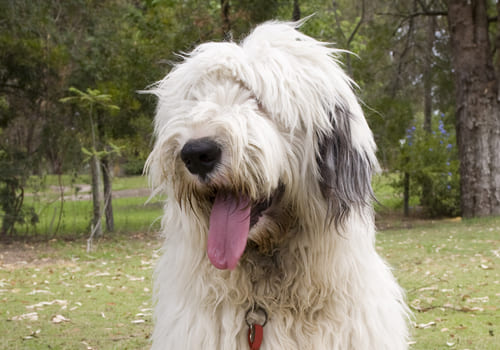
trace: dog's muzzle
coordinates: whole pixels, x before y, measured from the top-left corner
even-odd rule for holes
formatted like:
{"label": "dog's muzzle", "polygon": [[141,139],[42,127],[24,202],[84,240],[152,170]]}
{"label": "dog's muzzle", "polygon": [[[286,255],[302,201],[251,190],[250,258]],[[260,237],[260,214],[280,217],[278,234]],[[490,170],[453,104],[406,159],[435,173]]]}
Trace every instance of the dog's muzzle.
{"label": "dog's muzzle", "polygon": [[204,179],[209,173],[213,171],[216,165],[220,162],[221,156],[221,147],[213,140],[207,137],[203,138],[189,140],[182,148],[180,156],[190,173],[197,175]]}

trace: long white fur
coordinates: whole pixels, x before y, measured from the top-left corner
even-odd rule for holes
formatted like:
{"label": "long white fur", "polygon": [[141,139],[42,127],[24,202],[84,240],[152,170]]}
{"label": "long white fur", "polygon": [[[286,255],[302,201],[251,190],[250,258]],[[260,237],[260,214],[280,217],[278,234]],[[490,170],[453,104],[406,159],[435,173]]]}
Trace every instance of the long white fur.
{"label": "long white fur", "polygon": [[[244,319],[245,312],[256,303],[270,314],[261,349],[317,349],[360,350],[407,349],[408,334],[407,323],[408,314],[403,294],[388,266],[376,252],[373,212],[369,203],[351,208],[341,226],[327,219],[330,214],[320,185],[319,144],[323,138],[337,132],[330,119],[344,117],[333,112],[340,109],[348,112],[351,145],[369,164],[376,165],[374,140],[352,88],[353,84],[335,61],[336,50],[297,31],[293,24],[269,22],[258,27],[241,43],[209,43],[200,45],[155,86],[153,92],[160,98],[155,121],[156,143],[146,165],[155,191],[163,191],[168,197],[162,222],[164,239],[163,254],[156,267],[153,349],[247,349],[247,326]],[[277,216],[263,216],[251,231],[249,239],[270,249],[246,253],[233,271],[219,271],[210,264],[206,253],[209,205],[202,200],[206,185],[184,168],[179,156],[181,148],[188,140],[209,136],[223,146],[221,163],[209,178],[211,186],[237,189],[255,200],[270,197],[281,184],[284,189]]]}

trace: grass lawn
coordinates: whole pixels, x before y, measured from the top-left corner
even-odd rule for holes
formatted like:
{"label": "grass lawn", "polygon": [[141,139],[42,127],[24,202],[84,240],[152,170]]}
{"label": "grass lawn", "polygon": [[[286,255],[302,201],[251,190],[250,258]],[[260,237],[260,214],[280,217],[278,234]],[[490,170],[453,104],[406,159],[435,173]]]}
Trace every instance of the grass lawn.
{"label": "grass lawn", "polygon": [[413,330],[414,344],[411,349],[463,349],[492,350],[499,349],[500,339],[500,218],[488,218],[462,222],[452,221],[443,221],[420,224],[412,229],[383,231],[378,237],[378,250],[395,268],[395,273],[403,287],[407,290],[408,302],[415,313],[416,326]]}
{"label": "grass lawn", "polygon": [[[19,243],[0,246],[0,349],[148,349],[151,329],[151,275],[159,242],[153,234],[117,235],[99,243],[95,253],[85,254],[85,241],[69,242],[53,241],[31,245]],[[462,222],[458,221],[419,222],[409,229],[386,230],[378,234],[377,249],[391,264],[400,282],[407,291],[408,301],[415,313],[414,323],[412,327],[413,343],[410,349],[457,349],[496,350],[500,341],[500,217]]]}
{"label": "grass lawn", "polygon": [[[64,188],[64,203],[60,201],[61,194],[57,176],[51,175],[41,178],[35,176],[30,179],[24,200],[25,206],[32,207],[37,216],[38,220],[34,226],[28,221],[24,224],[17,225],[16,229],[20,237],[28,240],[33,239],[44,240],[57,237],[68,238],[80,237],[88,235],[90,231],[90,224],[92,217],[92,204],[90,190],[89,179],[87,175],[80,175],[76,178],[66,175],[61,176],[61,183]],[[139,176],[131,177],[114,177],[113,182],[113,206],[115,230],[122,233],[133,232],[156,231],[159,226],[159,218],[162,214],[162,208],[163,202],[162,198],[154,198],[148,201],[150,192],[148,189],[147,178]]]}
{"label": "grass lawn", "polygon": [[32,245],[19,243],[0,247],[0,349],[146,349],[151,328],[151,283],[152,267],[157,256],[158,240],[136,234],[132,236],[118,236],[98,243],[96,252],[91,254],[85,252],[85,241],[67,242],[54,241]]}
{"label": "grass lawn", "polygon": [[[28,236],[39,237],[44,238],[52,234],[62,236],[65,238],[74,237],[80,237],[90,232],[90,224],[92,216],[92,203],[90,200],[72,201],[64,201],[63,212],[58,234],[55,233],[60,211],[60,201],[42,201],[32,203],[39,216],[39,221],[35,227],[31,226],[20,227],[18,230]],[[113,199],[113,210],[114,214],[115,230],[122,233],[155,230],[159,228],[159,219],[162,214],[162,201],[158,199],[153,199],[149,202],[147,197],[139,196],[141,197],[131,197],[117,198]],[[29,204],[30,198],[25,201]]]}

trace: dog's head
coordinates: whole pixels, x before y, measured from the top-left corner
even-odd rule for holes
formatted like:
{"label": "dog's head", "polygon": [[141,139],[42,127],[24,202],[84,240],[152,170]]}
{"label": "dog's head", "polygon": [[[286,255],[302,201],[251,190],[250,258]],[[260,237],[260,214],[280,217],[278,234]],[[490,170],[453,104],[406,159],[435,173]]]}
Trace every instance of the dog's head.
{"label": "dog's head", "polygon": [[[295,30],[294,24],[266,23],[258,27],[241,43],[204,43],[185,57],[152,91],[160,98],[155,121],[156,144],[146,164],[154,186],[166,188],[185,212],[206,227],[208,256],[215,267],[234,269],[249,240],[257,244],[276,242],[296,225],[306,226],[312,220],[318,226],[325,223],[340,225],[351,211],[368,205],[371,197],[371,172],[377,167],[374,140],[352,89],[351,82],[335,60],[335,50]],[[318,224],[318,212],[327,216]]]}

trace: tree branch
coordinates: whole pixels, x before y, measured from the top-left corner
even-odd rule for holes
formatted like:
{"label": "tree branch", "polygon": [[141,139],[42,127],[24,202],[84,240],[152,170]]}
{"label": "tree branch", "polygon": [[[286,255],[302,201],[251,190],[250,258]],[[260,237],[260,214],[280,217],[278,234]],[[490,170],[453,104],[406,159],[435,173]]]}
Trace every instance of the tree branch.
{"label": "tree branch", "polygon": [[405,19],[406,20],[421,16],[447,16],[449,12],[442,10],[438,10],[436,11],[419,11],[411,13],[376,13],[377,15],[386,16],[401,17]]}
{"label": "tree branch", "polygon": [[347,40],[347,46],[349,49],[351,43],[359,29],[364,21],[365,17],[365,0],[362,0],[361,5],[361,14],[360,19],[356,25],[355,29],[354,29]]}

